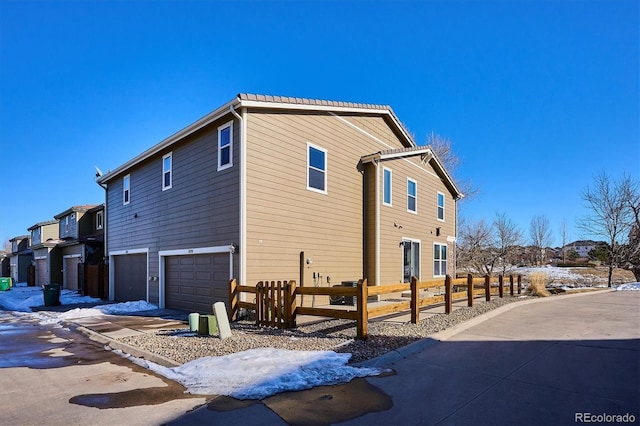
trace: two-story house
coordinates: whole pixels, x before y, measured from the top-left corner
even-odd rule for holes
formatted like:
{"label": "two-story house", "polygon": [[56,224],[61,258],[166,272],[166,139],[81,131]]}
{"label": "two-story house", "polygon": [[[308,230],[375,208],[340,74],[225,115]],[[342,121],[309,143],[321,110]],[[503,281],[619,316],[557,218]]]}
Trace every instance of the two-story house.
{"label": "two-story house", "polygon": [[458,199],[463,195],[431,148],[417,145],[389,106],[242,94],[98,179],[106,189],[106,248],[110,263],[109,298],[116,300],[146,300],[162,307],[208,312],[215,301],[226,301],[230,277],[250,286],[264,279],[294,279],[304,286],[327,286],[366,277],[370,286],[408,281],[412,274],[426,280],[453,272]]}
{"label": "two-story house", "polygon": [[28,282],[29,274],[29,269],[32,263],[33,257],[33,251],[29,248],[30,244],[30,235],[24,235],[22,236],[17,236],[10,239],[11,247],[11,253],[8,255],[9,259],[10,276],[15,283]]}
{"label": "two-story house", "polygon": [[40,222],[28,228],[30,232],[31,242],[30,248],[33,252],[33,257],[35,264],[35,273],[34,282],[36,286],[53,283],[62,284],[62,262],[57,245],[59,241],[58,232],[58,224],[57,220],[49,221]]}
{"label": "two-story house", "polygon": [[88,240],[81,238],[83,237],[96,234],[96,220],[93,215],[89,211],[97,206],[95,205],[84,205],[80,206],[74,206],[54,216],[59,226],[59,235],[60,241],[58,245],[62,259],[62,280],[63,288],[74,290],[84,290],[83,282],[84,274],[83,268],[88,252],[94,253],[96,244],[93,244]]}

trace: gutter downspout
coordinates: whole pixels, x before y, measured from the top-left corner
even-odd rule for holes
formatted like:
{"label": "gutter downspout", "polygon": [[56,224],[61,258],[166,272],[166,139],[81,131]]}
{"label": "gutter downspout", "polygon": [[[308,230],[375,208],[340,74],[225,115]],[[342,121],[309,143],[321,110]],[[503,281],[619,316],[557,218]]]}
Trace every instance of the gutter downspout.
{"label": "gutter downspout", "polygon": [[376,169],[375,197],[375,228],[376,232],[375,237],[375,260],[376,264],[375,269],[375,281],[374,285],[379,287],[380,283],[380,224],[380,161],[374,161]]}
{"label": "gutter downspout", "polygon": [[[108,198],[107,193],[108,185],[100,183],[96,179],[96,183],[105,191],[104,202],[103,225],[103,261],[106,266],[109,266],[108,245],[108,206],[107,202]],[[112,273],[109,267],[109,277],[108,281],[109,289],[109,300],[113,300],[111,289],[113,288],[111,281]]]}
{"label": "gutter downspout", "polygon": [[[241,115],[237,112],[232,104],[229,111],[239,120],[240,128],[239,146],[240,162],[240,179],[239,190],[240,206],[239,255],[239,276],[238,280],[239,284],[246,285],[246,271],[247,267],[246,263],[247,249],[247,222],[246,187],[246,108],[241,109]],[[245,293],[240,295],[242,298],[246,297]]]}

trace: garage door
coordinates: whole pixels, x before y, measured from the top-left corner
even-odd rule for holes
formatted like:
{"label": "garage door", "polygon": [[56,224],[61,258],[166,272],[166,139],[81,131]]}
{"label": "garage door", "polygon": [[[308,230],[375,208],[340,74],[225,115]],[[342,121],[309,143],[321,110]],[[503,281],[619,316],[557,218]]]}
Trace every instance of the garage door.
{"label": "garage door", "polygon": [[114,256],[114,301],[131,301],[146,300],[147,296],[147,255],[144,253],[140,254],[133,254]]}
{"label": "garage door", "polygon": [[47,265],[47,259],[37,259],[36,262],[36,279],[35,286],[41,286],[45,284],[49,284],[48,270]]}
{"label": "garage door", "polygon": [[64,283],[63,287],[67,289],[74,290],[78,290],[78,265],[81,259],[78,257],[74,258],[64,258],[63,283]]}
{"label": "garage door", "polygon": [[165,304],[167,308],[187,311],[191,312],[212,313],[212,304],[219,301],[227,302],[228,298],[229,264],[229,254],[200,254],[198,255],[170,256],[165,259]]}

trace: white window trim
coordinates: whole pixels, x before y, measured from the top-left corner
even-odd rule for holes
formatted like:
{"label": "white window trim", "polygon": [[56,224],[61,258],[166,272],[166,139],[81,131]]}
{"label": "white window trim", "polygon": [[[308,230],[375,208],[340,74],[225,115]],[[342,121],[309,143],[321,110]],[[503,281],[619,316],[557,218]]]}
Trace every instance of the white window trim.
{"label": "white window trim", "polygon": [[[438,191],[437,194],[436,199],[437,207],[436,212],[436,216],[437,220],[441,222],[445,222],[446,214],[446,198],[444,193]],[[438,200],[440,195],[441,195],[443,200],[442,211],[442,218],[439,217],[439,211],[440,207],[438,204]]]}
{"label": "white window trim", "polygon": [[104,216],[102,211],[98,211],[97,213],[96,211],[96,230],[102,230],[104,225],[103,226],[104,220]]}
{"label": "white window trim", "polygon": [[[307,142],[307,156],[306,179],[306,188],[307,190],[319,193],[326,195],[328,194],[328,151],[325,149],[310,143],[311,142]],[[311,148],[324,152],[324,190],[320,190],[320,189],[309,186],[309,171],[311,167],[310,162],[310,150]]]}
{"label": "white window trim", "polygon": [[[382,193],[383,205],[387,206],[392,207],[393,195],[393,173],[391,169],[386,167],[383,167],[383,186]],[[389,172],[389,191],[390,197],[389,202],[385,202],[385,182],[384,178],[385,172]]]}
{"label": "white window trim", "polygon": [[[162,190],[164,191],[172,188],[173,172],[172,173],[173,165],[172,152],[169,153],[163,156],[162,161]],[[165,161],[168,157],[170,160],[170,165],[169,170],[165,170]],[[169,175],[169,185],[165,186],[165,175],[168,171]]]}
{"label": "white window trim", "polygon": [[[233,121],[232,121],[218,127],[218,138],[217,142],[218,146],[218,164],[217,171],[221,171],[233,167]],[[226,150],[227,146],[229,150],[229,163],[224,165],[221,164],[221,158],[222,160],[221,152],[223,148],[221,145],[221,132],[227,128],[229,128],[229,145],[224,147]]]}
{"label": "white window trim", "polygon": [[[127,205],[130,203],[131,199],[131,183],[130,174],[128,174],[123,177],[123,205]],[[125,197],[126,194],[128,194],[128,197]]]}
{"label": "white window trim", "polygon": [[[446,262],[447,268],[445,268],[444,274],[438,275],[435,274],[435,268],[434,266],[433,274],[434,278],[444,277],[448,274],[447,273],[446,269],[448,268],[449,257],[448,259],[449,253],[449,249],[447,244],[440,243],[434,242],[433,245],[433,257],[432,261],[434,265],[436,260],[435,258],[436,248],[436,247],[440,247],[443,246],[447,247],[446,254],[447,252],[447,257]],[[440,263],[442,263],[442,259],[440,259]]]}
{"label": "white window trim", "polygon": [[[415,179],[407,178],[406,200],[406,206],[407,212],[414,214],[418,214],[418,183]],[[409,191],[409,182],[413,182],[415,185],[415,210],[413,210],[409,209],[409,201],[408,201],[410,196]]]}

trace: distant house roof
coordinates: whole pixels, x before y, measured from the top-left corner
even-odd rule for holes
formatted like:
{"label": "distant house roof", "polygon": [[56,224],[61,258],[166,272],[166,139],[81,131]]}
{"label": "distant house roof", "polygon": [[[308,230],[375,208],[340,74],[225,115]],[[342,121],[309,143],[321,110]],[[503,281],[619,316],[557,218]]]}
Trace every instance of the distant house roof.
{"label": "distant house roof", "polygon": [[127,170],[172,145],[187,136],[230,113],[237,115],[236,109],[245,108],[283,109],[294,110],[323,111],[330,113],[353,113],[367,115],[379,115],[385,117],[390,125],[399,136],[403,144],[408,148],[413,148],[417,147],[410,134],[389,106],[383,105],[348,102],[311,99],[303,98],[252,94],[240,93],[233,99],[195,122],[160,142],[112,171],[108,172],[97,179],[98,184],[106,183],[117,176],[122,174]]}
{"label": "distant house roof", "polygon": [[70,208],[54,216],[54,218],[58,220],[63,217],[68,215],[74,212],[80,212],[84,213],[97,206],[98,205],[92,204],[88,205],[83,205],[73,206]]}
{"label": "distant house roof", "polygon": [[58,222],[57,220],[48,220],[50,221],[45,221],[37,223],[34,225],[28,228],[29,231],[31,231],[37,228],[44,226],[55,224],[59,223]]}

